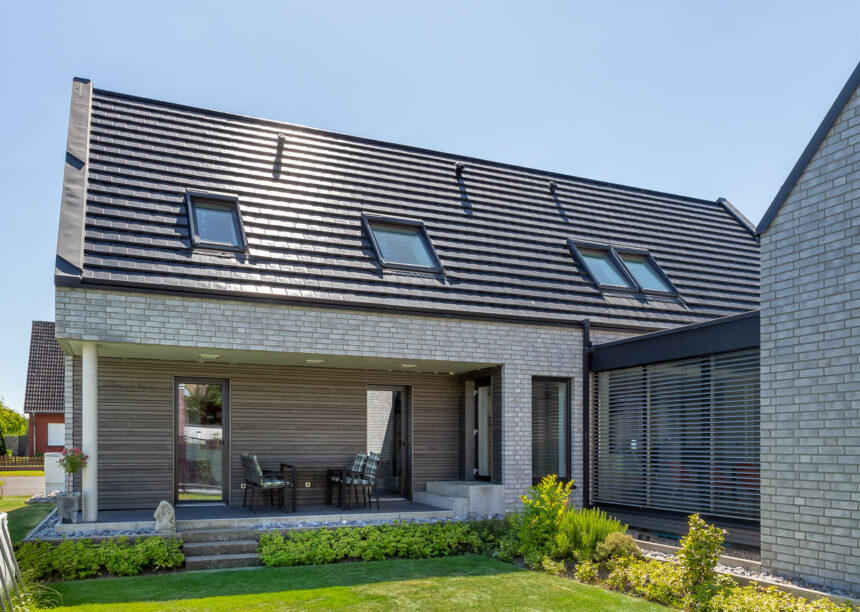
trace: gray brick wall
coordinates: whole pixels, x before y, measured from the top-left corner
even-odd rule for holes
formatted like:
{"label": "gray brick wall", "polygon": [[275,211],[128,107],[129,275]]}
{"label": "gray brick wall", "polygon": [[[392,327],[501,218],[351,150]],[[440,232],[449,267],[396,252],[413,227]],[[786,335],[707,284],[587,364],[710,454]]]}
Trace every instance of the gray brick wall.
{"label": "gray brick wall", "polygon": [[761,540],[763,565],[770,571],[836,587],[860,587],[860,305],[860,94],[856,91],[761,240],[762,272],[761,350]]}
{"label": "gray brick wall", "polygon": [[531,484],[531,376],[571,377],[573,384],[573,476],[579,483],[582,479],[581,448],[581,401],[582,333],[579,327],[546,326],[311,308],[124,292],[58,288],[56,294],[56,332],[59,339],[170,346],[266,351],[469,362],[502,364],[503,430],[502,476],[510,509],[516,505],[520,494]]}

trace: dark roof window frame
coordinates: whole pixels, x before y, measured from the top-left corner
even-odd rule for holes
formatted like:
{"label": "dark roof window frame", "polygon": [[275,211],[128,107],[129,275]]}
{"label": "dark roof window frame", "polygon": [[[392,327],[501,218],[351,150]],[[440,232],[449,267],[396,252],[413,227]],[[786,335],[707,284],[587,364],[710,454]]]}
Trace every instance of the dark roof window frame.
{"label": "dark roof window frame", "polygon": [[[379,263],[385,269],[390,269],[437,274],[444,274],[445,271],[423,221],[412,219],[399,218],[362,213],[361,221]],[[392,261],[385,258],[382,250],[373,231],[374,227],[415,230],[422,241],[434,265],[430,266],[424,266]]]}
{"label": "dark roof window frame", "polygon": [[[187,190],[185,199],[192,247],[225,251],[247,252],[247,241],[240,209],[238,195]],[[234,226],[236,233],[238,244],[208,241],[201,238],[194,210],[195,204],[205,204],[229,209],[232,214]]]}
{"label": "dark roof window frame", "polygon": [[[628,292],[675,297],[679,295],[678,290],[648,250],[631,247],[618,247],[611,245],[568,239],[568,246],[575,259],[585,270],[597,288],[603,290]],[[631,286],[624,286],[601,283],[580,250],[593,251],[600,251],[606,253],[611,262]],[[644,258],[659,277],[670,290],[661,290],[643,287],[631,272],[623,259],[623,255],[631,255]]]}

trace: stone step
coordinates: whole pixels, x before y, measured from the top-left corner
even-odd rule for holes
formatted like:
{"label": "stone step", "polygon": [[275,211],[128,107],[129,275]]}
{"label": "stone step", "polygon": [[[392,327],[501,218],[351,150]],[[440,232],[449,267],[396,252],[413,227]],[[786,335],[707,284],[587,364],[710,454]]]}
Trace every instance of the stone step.
{"label": "stone step", "polygon": [[215,555],[256,553],[259,541],[251,539],[249,540],[219,541],[199,542],[186,543],[183,547],[183,552],[186,558]]}
{"label": "stone step", "polygon": [[207,555],[191,557],[186,557],[186,569],[189,571],[232,568],[261,566],[262,562],[256,553],[240,553],[238,554],[223,554]]}
{"label": "stone step", "polygon": [[428,492],[416,492],[413,496],[415,501],[440,508],[452,510],[455,518],[466,518],[469,514],[469,505],[468,500],[464,497],[451,496]]}
{"label": "stone step", "polygon": [[216,542],[248,540],[258,540],[263,531],[252,529],[243,529],[227,528],[225,529],[215,529],[183,530],[178,532],[177,536],[181,538],[185,543]]}
{"label": "stone step", "polygon": [[444,496],[463,498],[467,499],[467,512],[469,516],[481,517],[501,515],[505,513],[505,491],[504,486],[480,481],[428,481],[426,485],[427,493]]}

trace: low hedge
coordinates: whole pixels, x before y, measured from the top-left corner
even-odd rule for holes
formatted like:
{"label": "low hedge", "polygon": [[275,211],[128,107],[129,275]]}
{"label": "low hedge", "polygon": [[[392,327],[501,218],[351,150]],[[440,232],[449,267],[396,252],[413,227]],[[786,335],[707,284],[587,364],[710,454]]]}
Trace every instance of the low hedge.
{"label": "low hedge", "polygon": [[284,566],[327,564],[348,560],[381,560],[394,557],[414,559],[454,555],[469,552],[482,552],[488,545],[488,539],[492,539],[491,529],[468,523],[445,522],[429,524],[399,523],[375,526],[338,528],[331,530],[323,529],[291,533],[288,537],[278,533],[264,534],[260,539],[258,554],[264,565],[271,567]]}
{"label": "low hedge", "polygon": [[49,580],[54,579],[71,580],[106,574],[121,576],[137,575],[144,570],[161,570],[181,567],[185,559],[182,551],[182,540],[175,538],[166,539],[161,537],[139,538],[132,544],[126,536],[115,539],[106,540],[96,543],[89,539],[65,540],[59,544],[40,541],[23,542],[16,550],[17,559],[23,573],[35,580]]}

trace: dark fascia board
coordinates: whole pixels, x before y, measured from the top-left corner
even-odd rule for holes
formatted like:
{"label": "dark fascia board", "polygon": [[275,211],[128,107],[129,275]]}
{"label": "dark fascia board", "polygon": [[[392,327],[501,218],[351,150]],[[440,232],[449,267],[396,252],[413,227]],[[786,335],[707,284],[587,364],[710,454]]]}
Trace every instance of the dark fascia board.
{"label": "dark fascia board", "polygon": [[737,351],[759,347],[759,334],[760,322],[759,311],[756,310],[697,324],[651,333],[636,337],[598,345],[592,349],[592,361],[591,370],[596,372],[689,358],[706,355]]}
{"label": "dark fascia board", "polygon": [[778,192],[756,228],[756,233],[759,237],[766,231],[789,196],[794,187],[833,126],[847,103],[860,84],[860,61],[854,70],[832,105]]}
{"label": "dark fascia board", "polygon": [[[427,232],[425,224],[420,220],[373,215],[362,212],[361,221],[367,235],[378,260],[383,269],[392,269],[435,274],[445,274],[444,269],[433,244]],[[384,257],[373,231],[373,225],[396,227],[416,228],[435,264],[434,267],[419,266],[388,261]]]}
{"label": "dark fascia board", "polygon": [[[235,194],[228,194],[187,190],[185,199],[187,216],[190,228],[192,247],[224,251],[246,252],[248,247],[239,205],[239,197]],[[234,220],[237,226],[240,245],[236,246],[231,244],[207,242],[200,239],[196,222],[192,207],[194,201],[211,202],[226,205],[231,207]]]}
{"label": "dark fascia board", "polygon": [[[580,265],[584,268],[595,285],[598,289],[608,291],[619,291],[671,297],[679,296],[677,289],[656,261],[648,250],[634,247],[618,246],[568,239],[568,248]],[[609,255],[611,261],[632,286],[626,287],[601,284],[580,252],[580,248],[603,251]],[[631,254],[644,257],[667,285],[671,287],[669,291],[656,290],[643,288],[629,270],[621,257],[622,254]]]}
{"label": "dark fascia board", "polygon": [[91,80],[74,77],[71,98],[60,215],[56,255],[55,278],[66,277],[80,277],[83,269],[86,204],[90,123],[93,89]]}
{"label": "dark fascia board", "polygon": [[246,115],[226,112],[104,89],[96,88],[95,92],[120,98],[203,114],[224,119],[242,119],[280,131],[286,128],[304,133],[345,138],[353,142],[385,147],[402,151],[435,156],[447,159],[455,163],[483,165],[495,168],[527,173],[539,181],[564,181],[623,190],[630,193],[674,198],[713,206],[713,200],[627,185],[523,166],[457,154],[415,146],[396,143],[298,124]]}

